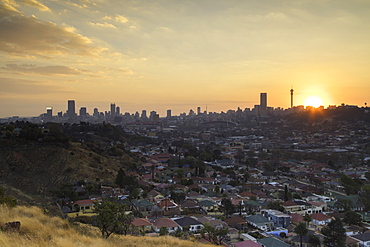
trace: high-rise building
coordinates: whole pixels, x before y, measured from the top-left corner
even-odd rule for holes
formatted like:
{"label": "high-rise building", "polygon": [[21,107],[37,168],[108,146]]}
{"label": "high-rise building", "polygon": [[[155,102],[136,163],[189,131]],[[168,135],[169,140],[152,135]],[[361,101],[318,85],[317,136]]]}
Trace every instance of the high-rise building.
{"label": "high-rise building", "polygon": [[197,115],[200,115],[201,113],[201,107],[197,107]]}
{"label": "high-rise building", "polygon": [[116,113],[115,111],[116,116],[119,116],[120,114],[120,108],[118,105],[116,108]]}
{"label": "high-rise building", "polygon": [[171,109],[167,110],[167,118],[171,118],[172,114],[171,110],[169,110]]}
{"label": "high-rise building", "polygon": [[110,108],[110,114],[111,118],[114,118],[116,111],[116,107],[115,103],[111,103]]}
{"label": "high-rise building", "polygon": [[52,119],[52,107],[46,107],[46,119],[47,121],[51,121]]}
{"label": "high-rise building", "polygon": [[146,110],[142,110],[141,118],[143,119],[147,119],[147,114]]}
{"label": "high-rise building", "polygon": [[70,117],[74,117],[76,116],[75,105],[75,101],[73,100],[68,100],[68,105],[67,116]]}
{"label": "high-rise building", "polygon": [[290,91],[291,99],[291,108],[293,108],[293,93],[294,91],[292,87]]}
{"label": "high-rise building", "polygon": [[266,115],[267,113],[267,93],[261,93],[260,96],[260,104],[259,111],[260,115]]}
{"label": "high-rise building", "polygon": [[98,108],[94,108],[93,112],[93,116],[96,117],[100,116],[99,115],[99,113]]}
{"label": "high-rise building", "polygon": [[87,108],[85,107],[81,107],[79,111],[79,115],[82,117],[85,117],[86,119],[87,113]]}

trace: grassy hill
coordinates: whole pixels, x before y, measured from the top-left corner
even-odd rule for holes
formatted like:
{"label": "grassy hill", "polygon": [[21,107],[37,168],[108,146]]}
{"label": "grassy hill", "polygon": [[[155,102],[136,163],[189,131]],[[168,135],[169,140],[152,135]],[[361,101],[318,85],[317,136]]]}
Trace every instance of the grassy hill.
{"label": "grassy hill", "polygon": [[10,246],[14,247],[23,246],[31,247],[36,246],[56,246],[60,247],[81,246],[98,247],[131,246],[129,247],[138,246],[143,247],[158,246],[177,246],[190,247],[213,246],[203,244],[195,241],[183,240],[169,236],[161,237],[142,237],[114,235],[107,239],[102,239],[98,229],[82,224],[77,225],[73,225],[58,217],[51,217],[45,214],[40,208],[34,207],[18,206],[14,208],[10,208],[0,205],[0,226],[4,226],[6,222],[19,221],[21,224],[19,232],[0,231],[0,245],[5,247]]}

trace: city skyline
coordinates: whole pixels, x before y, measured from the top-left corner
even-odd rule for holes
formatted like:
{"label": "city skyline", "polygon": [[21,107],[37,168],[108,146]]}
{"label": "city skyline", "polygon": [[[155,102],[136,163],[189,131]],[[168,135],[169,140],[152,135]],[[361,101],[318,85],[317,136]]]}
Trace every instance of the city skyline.
{"label": "city skyline", "polygon": [[76,99],[75,111],[85,106],[91,115],[94,107],[106,110],[112,102],[121,107],[121,112],[156,111],[163,117],[170,108],[172,116],[200,107],[211,112],[219,112],[239,108],[251,108],[260,102],[260,92],[268,92],[268,106],[289,108],[291,103],[290,89],[294,89],[294,105],[307,105],[306,100],[315,96],[324,106],[345,104],[363,106],[368,98],[370,75],[368,71],[370,64],[370,13],[370,1],[287,1],[283,3],[274,1],[174,1],[168,2],[156,0],[148,2],[102,0],[76,1],[44,1],[40,0],[20,1],[4,0],[0,5],[0,105],[0,118],[15,116],[27,117],[36,116],[45,111],[45,106],[53,106],[53,112],[66,111],[66,99]]}

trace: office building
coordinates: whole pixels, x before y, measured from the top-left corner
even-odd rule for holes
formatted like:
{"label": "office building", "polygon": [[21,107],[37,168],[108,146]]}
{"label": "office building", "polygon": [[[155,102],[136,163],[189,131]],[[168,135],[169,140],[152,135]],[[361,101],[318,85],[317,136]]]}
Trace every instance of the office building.
{"label": "office building", "polygon": [[116,108],[115,115],[118,116],[120,115],[120,108],[118,105]]}
{"label": "office building", "polygon": [[75,101],[73,100],[68,100],[68,105],[67,116],[71,118],[75,117],[76,116],[75,105]]}
{"label": "office building", "polygon": [[263,116],[267,114],[267,93],[261,93],[260,96],[260,101],[259,114]]}
{"label": "office building", "polygon": [[167,110],[167,118],[171,118],[172,114],[171,110],[169,110],[171,109]]}
{"label": "office building", "polygon": [[116,107],[115,103],[112,103],[110,106],[110,117],[113,118],[114,118],[114,117],[116,114]]}
{"label": "office building", "polygon": [[197,107],[197,115],[200,115],[201,113],[201,107]]}
{"label": "office building", "polygon": [[52,119],[52,107],[46,107],[46,119],[47,121],[51,121]]}

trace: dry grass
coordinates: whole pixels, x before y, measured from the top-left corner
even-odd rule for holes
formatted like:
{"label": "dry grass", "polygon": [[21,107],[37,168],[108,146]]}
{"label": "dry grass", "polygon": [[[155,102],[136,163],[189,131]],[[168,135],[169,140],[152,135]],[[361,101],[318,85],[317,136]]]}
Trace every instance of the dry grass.
{"label": "dry grass", "polygon": [[0,205],[0,226],[4,226],[6,222],[21,221],[20,232],[6,232],[0,231],[0,246],[24,247],[55,246],[63,247],[78,246],[106,247],[121,246],[135,246],[139,247],[164,246],[178,246],[187,247],[208,246],[201,243],[181,240],[173,237],[145,237],[123,236],[115,235],[106,240],[100,237],[100,232],[95,228],[84,225],[78,226],[71,225],[69,222],[57,217],[52,217],[45,215],[41,209],[36,207],[30,207],[20,206],[10,209]]}

